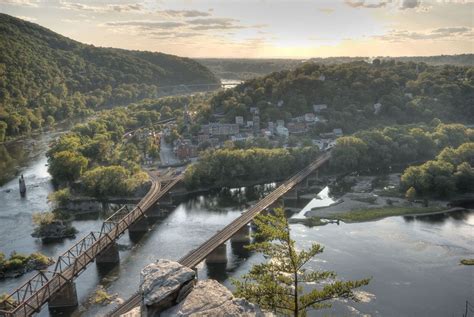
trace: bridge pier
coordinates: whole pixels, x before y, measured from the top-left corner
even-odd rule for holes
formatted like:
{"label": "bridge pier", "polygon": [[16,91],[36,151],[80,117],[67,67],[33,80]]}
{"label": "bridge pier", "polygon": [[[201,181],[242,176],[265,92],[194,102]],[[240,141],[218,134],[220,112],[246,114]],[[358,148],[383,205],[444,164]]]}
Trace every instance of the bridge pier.
{"label": "bridge pier", "polygon": [[234,242],[239,243],[249,243],[250,241],[250,226],[247,224],[237,231],[231,238],[231,242],[234,243]]}
{"label": "bridge pier", "polygon": [[206,257],[206,264],[223,264],[227,263],[227,247],[225,243],[224,243],[220,245],[214,250]]}
{"label": "bridge pier", "polygon": [[99,254],[97,255],[96,260],[96,265],[101,266],[101,265],[105,265],[105,266],[118,264],[120,261],[120,257],[117,243],[115,241],[111,244]]}
{"label": "bridge pier", "polygon": [[78,306],[78,299],[77,295],[76,286],[74,282],[67,282],[60,290],[51,296],[49,300],[48,305],[49,310],[58,310],[69,309],[74,308]]}
{"label": "bridge pier", "polygon": [[139,241],[148,231],[149,228],[148,219],[146,216],[143,216],[137,220],[132,224],[129,226],[128,231],[130,240],[135,243]]}

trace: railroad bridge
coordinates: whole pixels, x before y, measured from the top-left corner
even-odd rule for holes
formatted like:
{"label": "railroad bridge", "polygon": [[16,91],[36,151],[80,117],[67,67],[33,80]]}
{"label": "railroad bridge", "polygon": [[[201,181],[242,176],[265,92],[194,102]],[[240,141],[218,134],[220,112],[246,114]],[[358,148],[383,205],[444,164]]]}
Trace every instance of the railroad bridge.
{"label": "railroad bridge", "polygon": [[95,261],[97,265],[110,264],[117,264],[120,260],[116,241],[127,229],[131,237],[134,233],[147,231],[147,214],[160,199],[166,196],[173,187],[184,178],[182,174],[177,176],[165,174],[164,177],[151,177],[152,183],[150,190],[136,206],[131,210],[125,207],[121,208],[104,221],[100,232],[91,232],[80,240],[58,258],[53,271],[40,271],[0,302],[0,316],[30,316],[40,311],[45,302],[49,304],[50,309],[59,308],[75,307],[78,303],[74,280],[87,268],[88,264]]}
{"label": "railroad bridge", "polygon": [[[240,216],[225,227],[197,248],[191,251],[177,262],[188,267],[193,268],[206,259],[206,263],[222,263],[227,261],[226,256],[226,246],[225,242],[230,239],[245,239],[245,236],[249,234],[248,225],[254,217],[264,210],[270,207],[282,196],[290,191],[298,184],[304,180],[330,159],[331,153],[325,152],[309,165],[284,182],[273,191],[247,210]],[[141,295],[138,291],[108,315],[112,317],[117,317],[127,312],[136,307],[140,306],[142,300]]]}
{"label": "railroad bridge", "polygon": [[[126,208],[121,208],[103,222],[101,232],[92,232],[83,238],[60,256],[57,261],[53,271],[40,271],[25,283],[4,299],[0,304],[0,316],[11,317],[30,316],[39,311],[47,302],[50,308],[64,308],[77,306],[77,296],[74,281],[87,267],[90,263],[95,261],[97,265],[106,264],[115,264],[119,262],[119,254],[116,241],[127,229],[131,235],[135,232],[142,232],[146,230],[146,217],[156,203],[164,198],[176,184],[183,179],[183,174],[176,176],[169,176],[158,179],[152,177],[152,185],[148,193],[131,211]],[[226,256],[225,242],[232,238],[237,240],[244,239],[249,234],[248,225],[257,214],[273,205],[279,198],[287,193],[304,180],[330,159],[331,153],[327,151],[306,167],[284,182],[273,191],[197,248],[177,261],[183,265],[194,268],[205,259],[207,263],[221,263],[227,261]],[[141,304],[141,294],[136,293],[112,312],[110,316],[118,316]]]}

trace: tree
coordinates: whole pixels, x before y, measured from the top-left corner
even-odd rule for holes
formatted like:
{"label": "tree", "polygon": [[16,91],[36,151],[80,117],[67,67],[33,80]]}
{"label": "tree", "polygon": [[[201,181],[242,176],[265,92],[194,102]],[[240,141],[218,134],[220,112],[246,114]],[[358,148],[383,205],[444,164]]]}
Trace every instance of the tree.
{"label": "tree", "polygon": [[[343,281],[335,280],[336,274],[330,271],[312,271],[304,267],[314,256],[323,252],[323,247],[318,244],[314,244],[307,250],[298,251],[295,244],[290,235],[290,227],[282,209],[275,209],[275,215],[260,215],[255,220],[258,227],[257,239],[264,242],[253,243],[249,248],[262,253],[269,261],[254,265],[248,274],[244,275],[242,280],[233,280],[236,290],[236,296],[244,298],[259,305],[264,309],[268,309],[280,314],[298,316],[305,316],[308,309],[322,309],[332,306],[328,301],[337,298],[347,298],[357,300],[352,290],[369,283],[369,279],[354,281]],[[308,292],[304,292],[304,287],[314,283],[319,283],[320,288],[314,288]],[[321,282],[327,282],[323,287]]]}
{"label": "tree", "polygon": [[405,196],[408,201],[413,202],[416,196],[416,189],[414,187],[410,187],[406,192]]}
{"label": "tree", "polygon": [[54,180],[61,182],[68,181],[74,181],[78,179],[82,174],[88,165],[88,159],[81,155],[76,152],[68,151],[62,151],[60,152],[54,153],[52,157],[49,157],[49,166],[48,170],[52,176]]}
{"label": "tree", "polygon": [[5,140],[7,129],[7,123],[3,121],[0,121],[0,142],[3,142]]}

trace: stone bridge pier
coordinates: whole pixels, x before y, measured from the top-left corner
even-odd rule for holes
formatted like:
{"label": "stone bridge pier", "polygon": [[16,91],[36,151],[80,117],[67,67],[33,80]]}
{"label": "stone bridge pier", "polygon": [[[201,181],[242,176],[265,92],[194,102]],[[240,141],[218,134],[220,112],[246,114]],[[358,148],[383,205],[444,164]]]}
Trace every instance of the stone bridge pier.
{"label": "stone bridge pier", "polygon": [[62,311],[66,310],[75,309],[78,305],[78,299],[77,295],[76,286],[74,282],[67,282],[60,290],[50,297],[48,304],[49,311]]}
{"label": "stone bridge pier", "polygon": [[100,266],[104,267],[105,266],[113,266],[119,263],[120,262],[120,258],[118,246],[116,242],[114,242],[111,244],[99,254],[97,255],[96,260],[96,265],[100,267]]}
{"label": "stone bridge pier", "polygon": [[144,215],[141,218],[137,219],[134,223],[129,226],[128,231],[130,239],[134,242],[137,242],[142,236],[148,232],[149,228],[149,224],[148,217]]}

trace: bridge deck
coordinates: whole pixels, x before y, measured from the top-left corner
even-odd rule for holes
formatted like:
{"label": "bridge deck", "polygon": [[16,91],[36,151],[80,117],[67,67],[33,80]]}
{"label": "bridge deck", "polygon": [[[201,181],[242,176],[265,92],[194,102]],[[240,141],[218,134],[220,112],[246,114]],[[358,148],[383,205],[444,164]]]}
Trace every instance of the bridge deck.
{"label": "bridge deck", "polygon": [[11,294],[0,303],[0,316],[30,316],[39,311],[46,302],[67,283],[74,280],[77,276],[85,270],[88,264],[94,261],[95,257],[108,247],[127,230],[129,226],[142,217],[147,210],[151,207],[163,196],[178,182],[183,179],[183,175],[165,181],[168,183],[162,188],[161,183],[152,178],[152,185],[146,196],[139,202],[135,208],[113,224],[107,223],[99,234],[92,232],[78,242],[58,258],[54,272],[48,273],[44,272],[40,272],[34,276]]}
{"label": "bridge deck", "polygon": [[[177,261],[181,264],[193,268],[201,262],[215,249],[220,245],[228,240],[240,229],[247,224],[259,213],[270,206],[296,185],[330,159],[331,153],[327,152],[322,155],[308,166],[293,176],[249,209],[236,219],[197,248],[188,253],[188,254]],[[117,317],[140,305],[141,301],[141,294],[137,292],[108,315],[113,317]]]}

